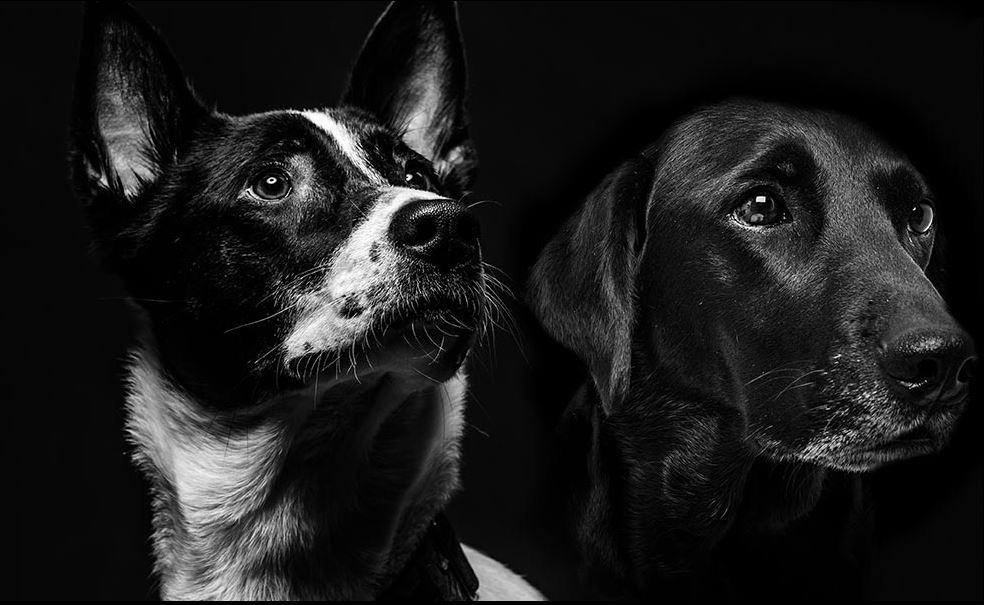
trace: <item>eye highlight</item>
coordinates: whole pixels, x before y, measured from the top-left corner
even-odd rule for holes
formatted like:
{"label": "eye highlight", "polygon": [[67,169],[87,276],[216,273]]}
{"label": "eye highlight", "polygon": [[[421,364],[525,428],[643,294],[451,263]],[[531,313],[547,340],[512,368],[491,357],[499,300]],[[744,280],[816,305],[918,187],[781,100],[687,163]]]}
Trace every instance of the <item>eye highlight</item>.
{"label": "eye highlight", "polygon": [[279,201],[288,196],[292,189],[290,178],[281,170],[277,169],[267,169],[260,173],[252,182],[248,190],[253,197],[264,202],[274,202]]}
{"label": "eye highlight", "polygon": [[911,209],[907,220],[908,228],[911,232],[918,235],[922,235],[930,231],[935,224],[935,207],[931,201],[927,200],[923,200]]}
{"label": "eye highlight", "polygon": [[431,169],[421,161],[413,160],[409,160],[405,166],[404,171],[404,180],[405,186],[414,189],[432,191],[434,187],[431,177]]}
{"label": "eye highlight", "polygon": [[779,196],[772,192],[763,190],[756,190],[745,195],[742,202],[731,214],[733,219],[743,225],[753,227],[771,227],[790,220],[790,216],[785,204]]}

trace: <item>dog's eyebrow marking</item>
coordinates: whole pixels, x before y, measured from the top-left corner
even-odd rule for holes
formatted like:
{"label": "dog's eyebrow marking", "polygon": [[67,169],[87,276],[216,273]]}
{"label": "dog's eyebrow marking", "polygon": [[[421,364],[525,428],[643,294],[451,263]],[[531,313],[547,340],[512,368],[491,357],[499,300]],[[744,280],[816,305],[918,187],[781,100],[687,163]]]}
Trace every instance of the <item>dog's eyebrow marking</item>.
{"label": "dog's eyebrow marking", "polygon": [[796,164],[790,160],[786,159],[776,163],[776,170],[784,176],[790,179],[795,178],[798,172]]}
{"label": "dog's eyebrow marking", "polygon": [[795,141],[785,141],[775,145],[753,161],[742,176],[749,177],[765,178],[788,182],[807,181],[813,178],[817,169],[817,163],[809,149],[799,142]]}
{"label": "dog's eyebrow marking", "polygon": [[385,184],[385,179],[370,164],[365,153],[358,140],[347,127],[334,119],[327,112],[313,111],[298,112],[329,135],[335,142],[346,157],[356,168],[374,184],[379,185]]}

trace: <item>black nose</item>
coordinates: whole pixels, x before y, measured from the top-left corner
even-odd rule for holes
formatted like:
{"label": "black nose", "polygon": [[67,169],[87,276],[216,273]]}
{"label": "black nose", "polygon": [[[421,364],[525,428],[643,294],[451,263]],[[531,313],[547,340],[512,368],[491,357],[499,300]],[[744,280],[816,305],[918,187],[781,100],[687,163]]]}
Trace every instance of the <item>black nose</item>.
{"label": "black nose", "polygon": [[391,240],[403,251],[423,261],[445,268],[451,268],[478,259],[479,226],[476,218],[464,205],[447,200],[418,200],[406,204],[394,214],[389,230]]}
{"label": "black nose", "polygon": [[888,381],[900,396],[914,405],[923,406],[935,403],[942,405],[956,405],[966,397],[976,361],[973,342],[965,332],[955,327],[919,327],[892,335],[882,343],[881,365]]}

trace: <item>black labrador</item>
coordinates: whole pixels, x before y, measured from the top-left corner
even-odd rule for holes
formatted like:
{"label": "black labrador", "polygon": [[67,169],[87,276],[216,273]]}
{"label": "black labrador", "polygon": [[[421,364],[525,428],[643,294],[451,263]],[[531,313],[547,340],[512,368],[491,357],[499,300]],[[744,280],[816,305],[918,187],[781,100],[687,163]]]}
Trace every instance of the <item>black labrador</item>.
{"label": "black labrador", "polygon": [[955,321],[926,273],[936,238],[936,200],[917,169],[860,123],[838,114],[749,101],[734,101],[700,110],[675,124],[658,142],[619,167],[593,193],[542,252],[530,282],[531,305],[549,333],[585,361],[591,377],[564,415],[582,477],[576,497],[577,538],[587,559],[608,588],[623,596],[757,596],[850,594],[857,590],[864,563],[866,512],[858,475],[888,463],[941,449],[964,405],[975,357],[972,340]]}

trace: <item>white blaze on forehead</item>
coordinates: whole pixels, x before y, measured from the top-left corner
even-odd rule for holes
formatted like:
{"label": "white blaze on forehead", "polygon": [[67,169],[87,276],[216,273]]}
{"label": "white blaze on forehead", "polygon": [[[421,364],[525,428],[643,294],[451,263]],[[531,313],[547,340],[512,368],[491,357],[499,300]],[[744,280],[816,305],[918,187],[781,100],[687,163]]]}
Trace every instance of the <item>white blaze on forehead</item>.
{"label": "white blaze on forehead", "polygon": [[333,138],[342,152],[353,165],[374,184],[381,185],[385,182],[381,175],[372,167],[356,136],[344,125],[325,112],[311,111],[298,112]]}

